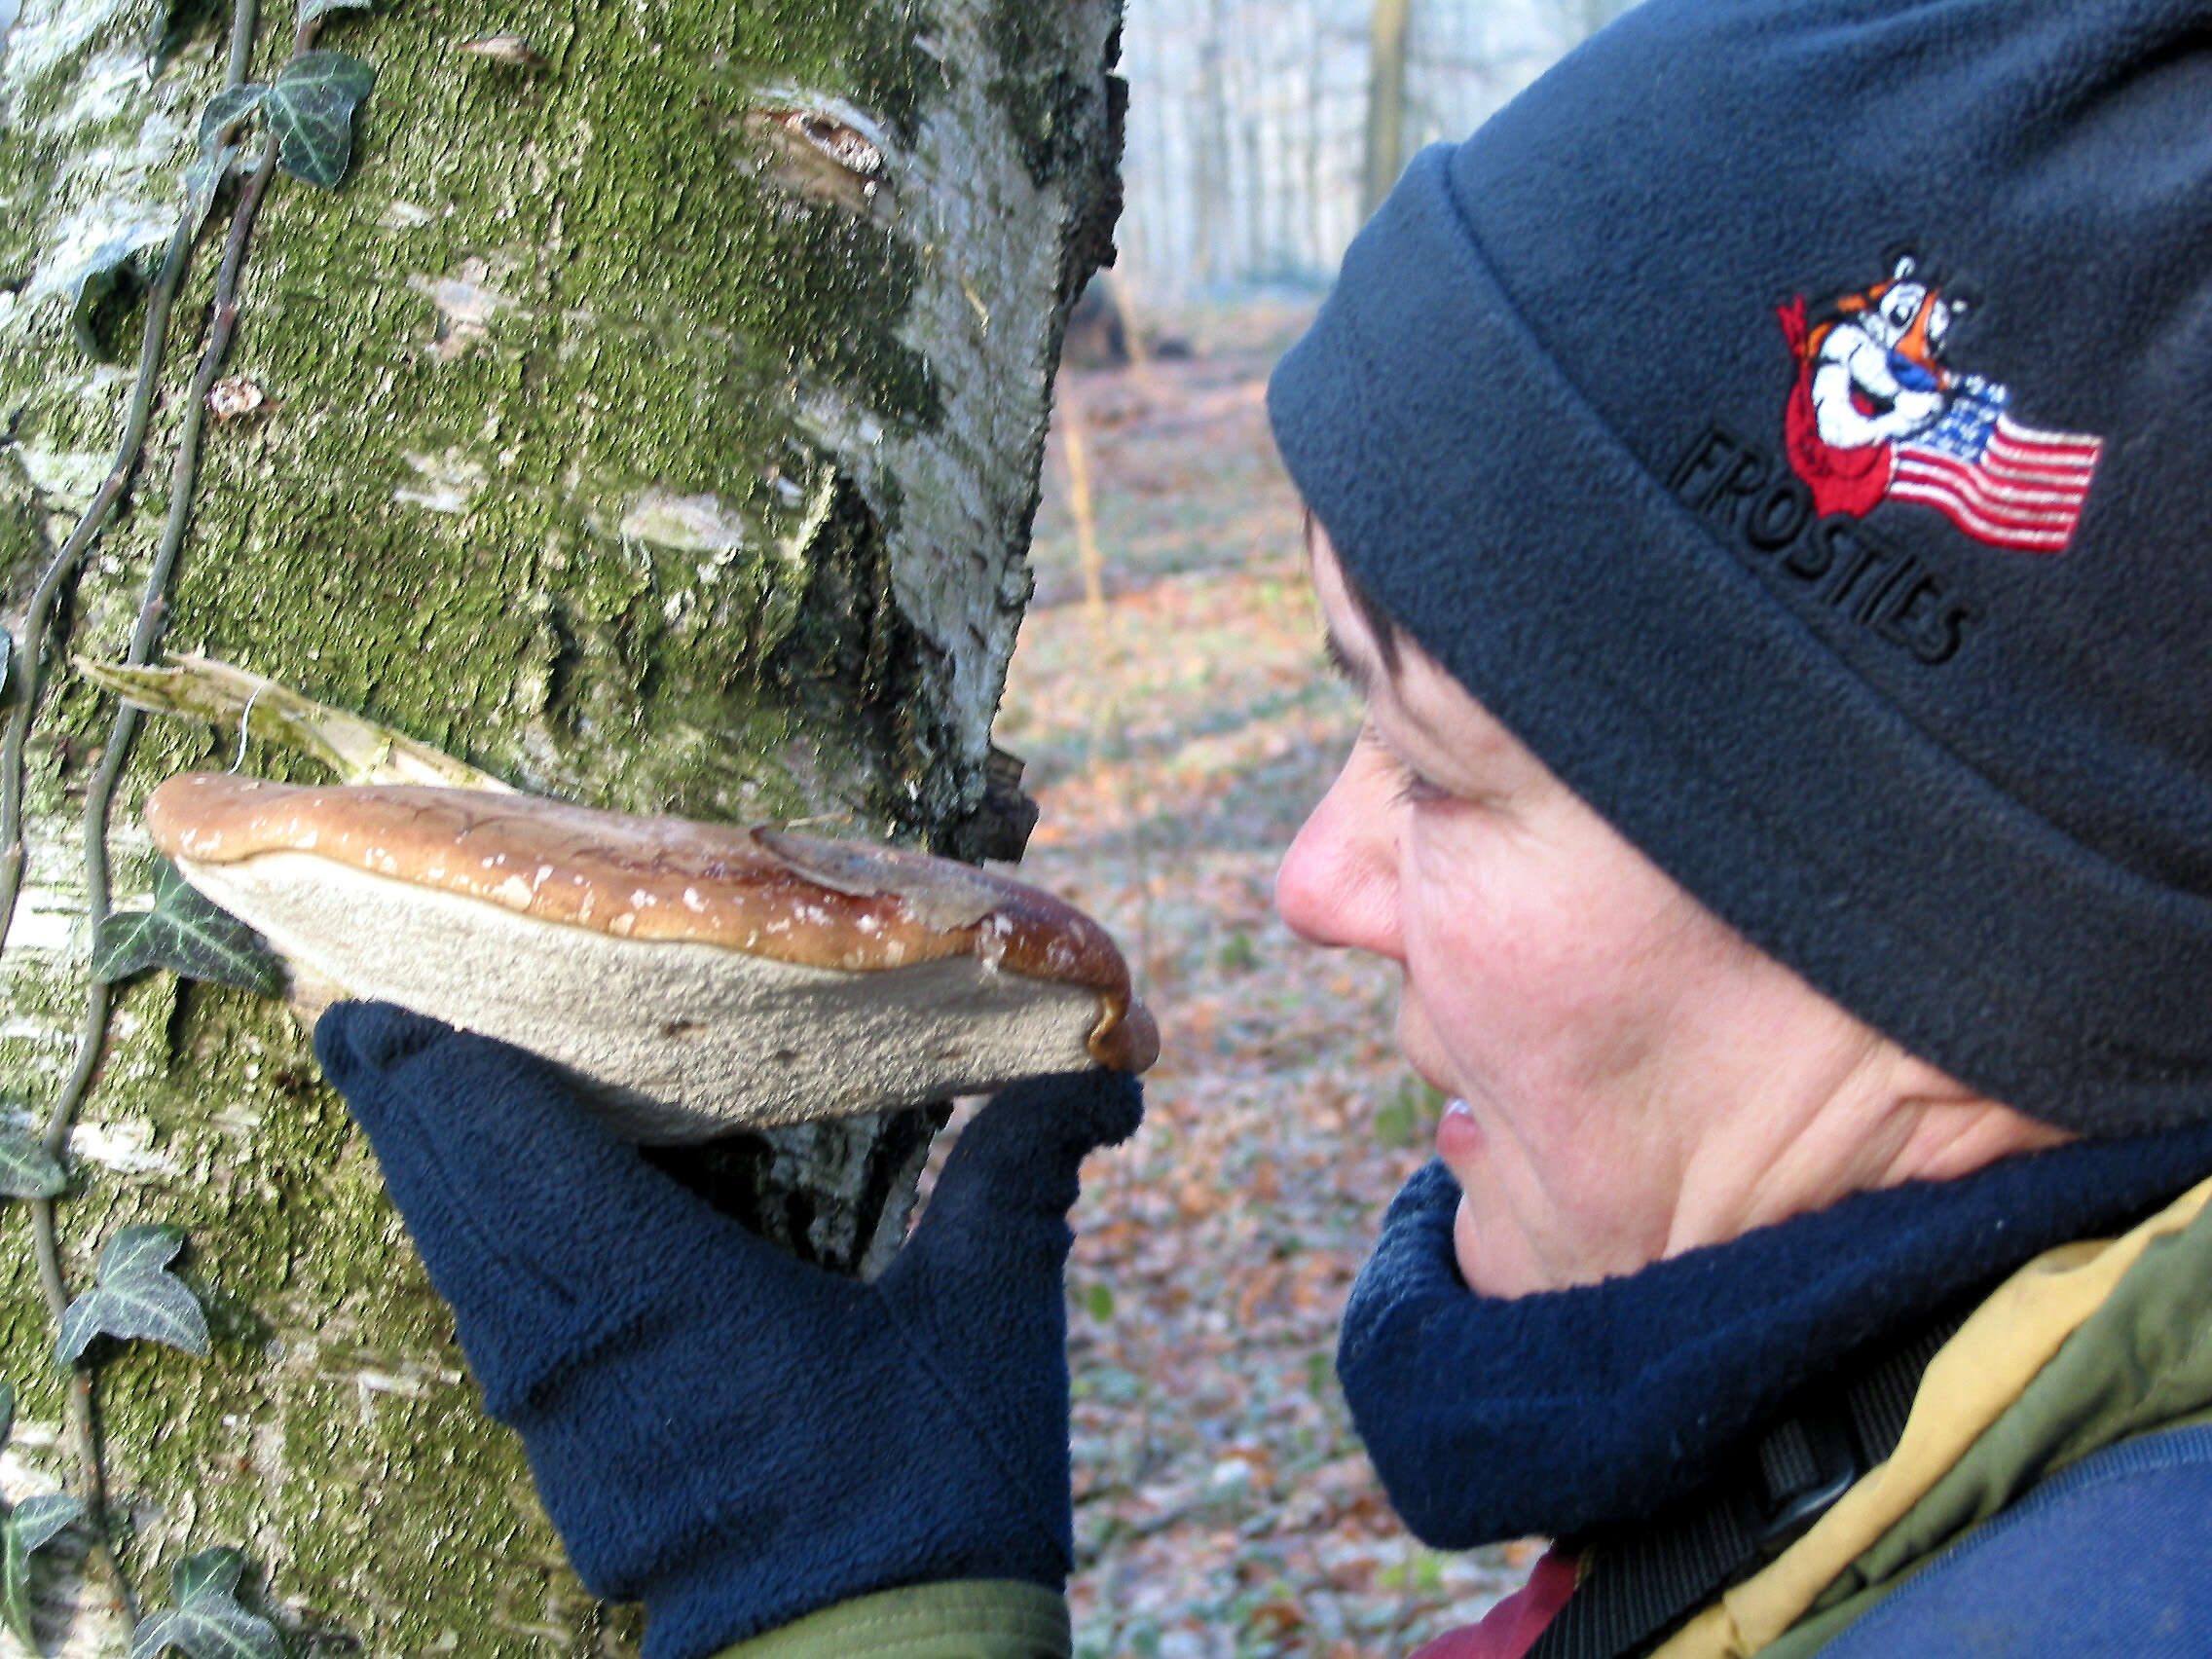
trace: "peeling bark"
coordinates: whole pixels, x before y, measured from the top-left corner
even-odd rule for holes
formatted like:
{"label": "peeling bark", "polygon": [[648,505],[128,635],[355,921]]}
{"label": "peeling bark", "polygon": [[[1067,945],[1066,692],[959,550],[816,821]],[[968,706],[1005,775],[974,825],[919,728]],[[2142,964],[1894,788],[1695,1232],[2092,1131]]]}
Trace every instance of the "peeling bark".
{"label": "peeling bark", "polygon": [[[332,16],[321,42],[378,66],[350,178],[335,195],[281,182],[255,233],[224,420],[213,426],[166,643],[231,661],[434,743],[521,787],[605,805],[736,820],[820,816],[971,858],[1018,846],[1021,803],[989,748],[989,726],[1029,583],[1025,555],[1063,311],[1111,243],[1121,100],[1110,66],[1118,1],[669,0],[600,10],[516,0],[496,9],[402,6]],[[61,1211],[73,1285],[117,1226],[147,1218],[183,1224],[218,1333],[209,1361],[134,1346],[104,1367],[100,1387],[113,1487],[138,1522],[127,1561],[155,1603],[169,1561],[217,1541],[245,1546],[303,1652],[630,1653],[635,1619],[596,1608],[568,1575],[512,1438],[487,1421],[370,1160],[287,1020],[244,996],[153,977],[129,987],[74,1147],[78,1187]],[[0,608],[13,633],[31,583],[104,473],[129,377],[80,350],[69,301],[89,264],[167,238],[200,110],[219,82],[226,16],[189,0],[24,0],[0,60]],[[132,498],[74,587],[30,752],[27,883],[1,959],[0,1092],[35,1107],[65,1068],[86,966],[75,819],[110,710],[64,659],[119,655],[159,524],[175,407],[163,407]],[[680,1171],[808,1255],[850,1268],[881,1255],[903,1220],[929,1125],[908,1114],[726,1144]],[[11,1495],[57,1484],[60,1392],[21,1216],[0,1210],[0,1364],[21,1392],[23,1423],[0,1472]],[[124,903],[148,875],[136,802],[169,771],[230,762],[236,735],[161,722],[140,742],[112,835]],[[115,1632],[61,1576],[48,1595],[49,1633],[70,1652],[115,1652]],[[213,262],[204,247],[171,326],[169,395],[190,370]],[[96,345],[128,358],[139,312],[129,279],[86,319]],[[252,769],[308,779],[308,763],[255,752]]]}

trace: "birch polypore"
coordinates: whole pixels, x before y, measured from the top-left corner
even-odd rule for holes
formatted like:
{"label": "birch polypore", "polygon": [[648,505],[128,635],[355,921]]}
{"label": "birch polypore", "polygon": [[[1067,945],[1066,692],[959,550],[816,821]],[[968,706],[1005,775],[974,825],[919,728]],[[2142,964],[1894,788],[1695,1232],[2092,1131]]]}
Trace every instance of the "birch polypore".
{"label": "birch polypore", "polygon": [[293,971],[296,1000],[381,999],[527,1048],[569,1068],[626,1134],[651,1141],[702,1140],[736,1128],[838,1116],[977,1092],[1027,1077],[1101,1066],[1142,1071],[1157,1056],[1157,1036],[1113,941],[1090,917],[1040,890],[963,865],[903,850],[753,829],[607,812],[541,797],[402,786],[298,788],[223,774],[186,774],[164,783],[145,809],[153,838],[193,886],[262,932]]}

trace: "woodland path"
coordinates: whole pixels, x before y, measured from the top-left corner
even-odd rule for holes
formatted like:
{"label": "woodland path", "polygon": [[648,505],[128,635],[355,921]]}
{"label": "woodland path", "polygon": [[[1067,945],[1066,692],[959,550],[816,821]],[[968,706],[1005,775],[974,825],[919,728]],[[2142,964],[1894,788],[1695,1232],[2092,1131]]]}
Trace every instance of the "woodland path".
{"label": "woodland path", "polygon": [[[1071,1590],[1082,1657],[1388,1659],[1479,1613],[1526,1572],[1531,1545],[1443,1558],[1412,1542],[1392,1517],[1351,1431],[1330,1363],[1342,1303],[1392,1192],[1426,1157],[1436,1102],[1394,1051],[1395,971],[1299,943],[1273,915],[1270,896],[1278,854],[1342,759],[1357,723],[1354,701],[1325,671],[1303,566],[1297,502],[1269,443],[1262,400],[1266,370],[1301,318],[1281,309],[1195,321],[1193,359],[1066,375],[1034,553],[1038,581],[995,734],[1024,758],[1043,816],[1020,873],[1091,908],[1124,944],[1163,1030],[1163,1060],[1148,1081],[1149,1120],[1134,1143],[1088,1165],[1071,1274],[1079,1574]],[[1097,598],[1088,598],[1070,497],[1069,402],[1079,411],[1095,510]]]}

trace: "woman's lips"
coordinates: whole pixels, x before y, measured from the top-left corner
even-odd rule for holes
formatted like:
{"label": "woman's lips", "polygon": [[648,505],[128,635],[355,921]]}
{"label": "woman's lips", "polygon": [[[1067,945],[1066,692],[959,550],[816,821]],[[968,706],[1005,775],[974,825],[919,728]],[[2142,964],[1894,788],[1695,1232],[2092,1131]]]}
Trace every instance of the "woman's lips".
{"label": "woman's lips", "polygon": [[1483,1134],[1464,1100],[1454,1098],[1447,1102],[1437,1126],[1435,1141],[1437,1155],[1450,1167],[1479,1155],[1483,1142]]}

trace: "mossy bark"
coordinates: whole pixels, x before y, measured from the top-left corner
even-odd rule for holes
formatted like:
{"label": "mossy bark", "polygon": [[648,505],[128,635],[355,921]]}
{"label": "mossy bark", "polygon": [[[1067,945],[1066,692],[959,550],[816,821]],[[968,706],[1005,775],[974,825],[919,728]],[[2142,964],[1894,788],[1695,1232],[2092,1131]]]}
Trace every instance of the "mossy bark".
{"label": "mossy bark", "polygon": [[[231,364],[267,401],[210,431],[166,642],[243,665],[445,748],[525,788],[621,808],[727,819],[820,816],[973,857],[1007,839],[987,738],[1021,606],[1049,391],[1065,305],[1110,246],[1121,98],[1109,72],[1119,0],[662,0],[582,9],[541,0],[402,1],[328,18],[320,42],[377,66],[350,177],[334,194],[280,180],[253,237]],[[133,1219],[181,1223],[217,1335],[206,1361],[138,1344],[106,1358],[98,1386],[112,1488],[136,1524],[125,1559],[157,1602],[166,1563],[214,1542],[243,1545],[300,1651],[503,1656],[631,1652],[635,1619],[597,1608],[568,1574],[511,1437],[488,1422],[374,1166],[287,1016],[245,996],[151,976],[126,990],[81,1127],[61,1224],[72,1285],[86,1284],[100,1241]],[[102,245],[166,239],[201,108],[219,82],[229,10],[202,0],[28,0],[0,56],[0,569],[8,626],[106,467],[130,378],[76,343],[70,290]],[[0,1089],[34,1112],[65,1070],[87,969],[77,815],[113,710],[66,669],[66,654],[120,655],[162,517],[179,388],[198,350],[214,257],[204,248],[173,318],[166,390],[134,495],[71,591],[29,752],[28,878],[1,962]],[[898,1118],[725,1148],[710,1177],[803,1252],[854,1266],[926,1137]],[[1,1474],[11,1494],[57,1484],[61,1389],[20,1207],[0,1211],[0,1371],[19,1387],[23,1421]],[[234,735],[158,722],[141,741],[114,819],[121,902],[148,880],[136,803],[166,773],[231,761]],[[114,1651],[117,1627],[59,1582],[48,1599],[50,1649]],[[106,350],[127,360],[140,314],[129,283],[86,319]],[[254,70],[266,79],[288,49],[290,18],[271,18]],[[535,65],[456,49],[491,34],[520,37]],[[306,763],[255,752],[250,769],[305,777]]]}

